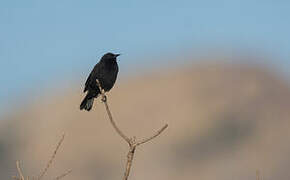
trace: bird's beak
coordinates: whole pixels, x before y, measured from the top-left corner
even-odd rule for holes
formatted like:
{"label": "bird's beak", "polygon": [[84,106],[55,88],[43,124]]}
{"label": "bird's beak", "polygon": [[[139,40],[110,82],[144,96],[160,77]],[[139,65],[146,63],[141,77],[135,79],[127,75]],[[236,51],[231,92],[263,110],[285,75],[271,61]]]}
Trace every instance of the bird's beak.
{"label": "bird's beak", "polygon": [[115,54],[115,57],[117,57],[121,55],[122,54]]}

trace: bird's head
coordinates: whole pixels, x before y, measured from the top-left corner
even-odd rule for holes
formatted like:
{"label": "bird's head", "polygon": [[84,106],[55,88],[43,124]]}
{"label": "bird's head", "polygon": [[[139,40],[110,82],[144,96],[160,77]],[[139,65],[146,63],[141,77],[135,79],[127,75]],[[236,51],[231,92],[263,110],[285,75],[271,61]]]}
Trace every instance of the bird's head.
{"label": "bird's head", "polygon": [[103,55],[102,60],[111,61],[109,60],[113,61],[112,60],[116,61],[116,58],[121,54],[115,54],[108,52],[110,53],[105,53],[107,54]]}

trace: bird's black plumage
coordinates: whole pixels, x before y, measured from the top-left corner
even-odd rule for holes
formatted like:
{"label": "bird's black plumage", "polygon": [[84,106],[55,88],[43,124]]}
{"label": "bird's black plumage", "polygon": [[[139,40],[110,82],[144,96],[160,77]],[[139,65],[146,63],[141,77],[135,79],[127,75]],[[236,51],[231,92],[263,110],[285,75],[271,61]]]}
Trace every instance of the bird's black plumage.
{"label": "bird's black plumage", "polygon": [[87,93],[85,97],[81,103],[80,107],[81,111],[83,109],[90,111],[93,105],[94,98],[97,98],[100,93],[100,89],[98,87],[96,80],[98,79],[102,88],[107,92],[108,91],[112,88],[115,83],[117,77],[118,71],[118,65],[116,59],[120,54],[106,53],[101,59],[94,67],[86,81],[85,85],[84,92],[88,92]]}

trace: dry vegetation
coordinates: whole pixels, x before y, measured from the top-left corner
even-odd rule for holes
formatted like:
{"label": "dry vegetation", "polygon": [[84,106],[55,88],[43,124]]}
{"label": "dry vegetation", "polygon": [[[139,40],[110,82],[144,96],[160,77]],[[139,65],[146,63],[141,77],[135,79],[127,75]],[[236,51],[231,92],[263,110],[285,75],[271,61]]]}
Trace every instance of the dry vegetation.
{"label": "dry vegetation", "polygon": [[[44,177],[51,166],[55,158],[58,151],[64,140],[65,136],[65,134],[63,134],[56,147],[50,159],[47,163],[45,167],[40,173],[38,176],[28,176],[26,177],[22,171],[22,169],[19,161],[16,161],[16,165],[18,173],[18,176],[13,176],[13,179],[18,180],[40,180]],[[67,175],[72,171],[70,170],[69,170],[64,173],[54,178],[54,180],[59,180],[66,176]]]}

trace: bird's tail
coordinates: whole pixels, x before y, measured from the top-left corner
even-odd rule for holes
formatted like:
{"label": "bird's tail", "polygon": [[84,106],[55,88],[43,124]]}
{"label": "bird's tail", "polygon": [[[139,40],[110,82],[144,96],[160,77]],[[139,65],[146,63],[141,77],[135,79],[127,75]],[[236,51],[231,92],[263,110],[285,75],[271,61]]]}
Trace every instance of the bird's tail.
{"label": "bird's tail", "polygon": [[80,110],[86,109],[84,110],[90,111],[93,105],[94,99],[94,97],[93,97],[88,93],[83,100],[80,105]]}

